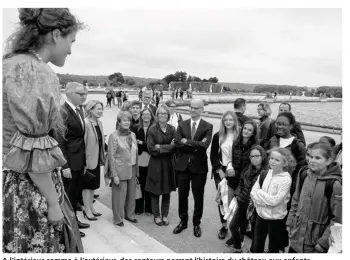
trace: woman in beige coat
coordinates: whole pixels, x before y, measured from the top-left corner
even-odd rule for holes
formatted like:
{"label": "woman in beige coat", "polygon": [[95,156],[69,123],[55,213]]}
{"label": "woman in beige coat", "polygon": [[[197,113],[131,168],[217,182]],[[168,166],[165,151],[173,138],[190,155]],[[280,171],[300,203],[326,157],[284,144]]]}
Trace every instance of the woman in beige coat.
{"label": "woman in beige coat", "polygon": [[117,117],[117,130],[109,136],[108,147],[108,172],[106,177],[111,178],[112,192],[112,207],[114,220],[113,223],[119,226],[124,226],[123,219],[125,219],[133,223],[137,223],[135,216],[135,206],[136,184],[136,177],[138,177],[138,148],[135,134],[130,131],[131,114],[126,111],[120,111]]}
{"label": "woman in beige coat", "polygon": [[99,119],[103,114],[103,105],[100,101],[92,100],[87,103],[85,107],[87,115],[87,118],[85,118],[85,134],[84,138],[85,142],[86,162],[86,166],[87,168],[84,174],[83,181],[83,189],[82,193],[85,211],[84,209],[83,213],[84,217],[91,221],[97,220],[96,216],[101,216],[101,214],[96,211],[93,206],[94,191],[100,187],[100,166],[105,164],[104,141],[104,135],[102,123]]}

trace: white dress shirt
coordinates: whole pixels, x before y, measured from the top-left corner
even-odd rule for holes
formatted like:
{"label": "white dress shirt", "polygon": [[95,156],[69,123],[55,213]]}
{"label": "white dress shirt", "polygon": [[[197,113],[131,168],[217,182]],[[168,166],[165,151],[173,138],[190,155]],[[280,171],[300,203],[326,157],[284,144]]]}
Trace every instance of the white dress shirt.
{"label": "white dress shirt", "polygon": [[170,117],[168,124],[169,124],[175,127],[175,131],[177,129],[178,125],[178,116],[175,111]]}

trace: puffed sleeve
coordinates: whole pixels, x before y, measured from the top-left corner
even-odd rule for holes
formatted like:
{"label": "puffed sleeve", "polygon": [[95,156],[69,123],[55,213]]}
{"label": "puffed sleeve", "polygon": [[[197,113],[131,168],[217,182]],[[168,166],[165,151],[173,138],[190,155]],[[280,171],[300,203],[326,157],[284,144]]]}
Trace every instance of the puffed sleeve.
{"label": "puffed sleeve", "polygon": [[48,135],[49,130],[54,129],[60,117],[60,98],[58,78],[46,64],[32,61],[23,61],[12,66],[3,77],[3,90],[6,97],[4,106],[13,121],[17,130],[12,138],[10,142],[11,146],[4,160],[4,166],[14,171],[22,173],[46,173],[65,164],[66,161],[55,139]]}

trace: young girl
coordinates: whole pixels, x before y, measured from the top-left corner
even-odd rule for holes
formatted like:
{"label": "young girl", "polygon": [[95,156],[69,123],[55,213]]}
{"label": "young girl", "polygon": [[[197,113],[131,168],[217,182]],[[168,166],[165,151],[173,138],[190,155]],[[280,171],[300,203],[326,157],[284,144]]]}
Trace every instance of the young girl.
{"label": "young girl", "polygon": [[322,136],[321,138],[320,136],[319,143],[322,144],[328,145],[332,148],[334,148],[334,147],[336,144],[335,140],[332,138],[328,136]]}
{"label": "young girl", "polygon": [[244,240],[244,237],[248,222],[246,216],[247,208],[249,203],[250,197],[250,193],[253,186],[261,172],[267,168],[268,162],[267,155],[265,151],[262,147],[258,145],[254,145],[250,150],[249,159],[250,157],[250,163],[241,176],[239,182],[238,186],[234,193],[238,203],[238,208],[235,212],[230,223],[230,230],[232,235],[233,245],[233,249],[235,253],[242,253],[241,244]]}
{"label": "young girl", "polygon": [[[212,178],[214,177],[215,184],[217,188],[222,179],[226,177],[225,174],[228,162],[232,160],[232,145],[238,136],[239,133],[238,120],[234,112],[229,110],[222,115],[221,119],[220,128],[218,132],[214,134],[211,149],[210,158],[212,166]],[[218,237],[220,239],[224,239],[226,236],[228,231],[226,221],[220,211],[220,205],[218,206],[220,218],[222,225],[221,229],[219,230]],[[232,197],[233,197],[233,190],[232,193]]]}
{"label": "young girl", "polygon": [[[228,197],[230,203],[233,197],[233,191],[236,190],[241,174],[246,166],[250,164],[249,156],[250,150],[252,146],[258,143],[258,138],[257,127],[252,120],[247,120],[243,125],[239,134],[237,138],[234,142],[232,146],[232,162],[229,162],[227,168],[227,183],[229,187],[229,192]],[[226,245],[229,246],[233,245],[233,241],[232,237],[226,241]]]}
{"label": "young girl", "polygon": [[254,243],[253,247],[254,253],[263,253],[266,238],[269,234],[269,253],[278,253],[281,246],[280,240],[285,230],[285,218],[287,214],[287,204],[290,198],[290,189],[292,180],[289,172],[292,171],[295,166],[295,160],[290,151],[284,148],[277,148],[270,151],[269,162],[270,170],[265,174],[261,174],[259,178],[254,185],[251,192],[251,196],[257,211],[256,223],[254,231]]}
{"label": "young girl", "polygon": [[[268,142],[265,149],[268,150],[275,148],[284,148],[288,149],[296,160],[297,164],[294,171],[292,173],[291,171],[292,177],[291,195],[293,195],[295,188],[296,183],[297,175],[300,169],[306,164],[305,157],[305,146],[302,141],[295,136],[291,134],[291,129],[295,122],[295,119],[292,113],[288,112],[283,112],[279,114],[275,122],[276,129],[276,133]],[[289,210],[290,204],[288,208]]]}
{"label": "young girl", "polygon": [[338,163],[333,162],[333,157],[332,148],[327,145],[321,144],[316,144],[312,149],[309,158],[309,169],[306,169],[306,176],[303,178],[301,173],[298,178],[296,190],[293,196],[291,209],[289,213],[286,225],[290,236],[290,248],[289,252],[294,253],[318,253],[327,252],[329,247],[328,239],[330,234],[330,226],[335,223],[342,223],[342,172]]}

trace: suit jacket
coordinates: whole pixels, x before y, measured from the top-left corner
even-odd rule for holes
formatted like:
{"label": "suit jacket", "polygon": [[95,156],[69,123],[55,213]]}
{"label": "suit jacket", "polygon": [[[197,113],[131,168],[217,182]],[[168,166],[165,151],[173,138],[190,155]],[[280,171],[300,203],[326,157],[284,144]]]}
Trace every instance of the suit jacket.
{"label": "suit jacket", "polygon": [[84,130],[85,127],[82,124],[80,119],[76,113],[68,104],[66,101],[61,107],[67,130],[65,137],[58,137],[57,139],[59,146],[62,151],[65,158],[68,162],[61,168],[64,169],[69,168],[73,171],[83,170],[86,164],[85,153]]}
{"label": "suit jacket", "polygon": [[85,118],[85,133],[84,137],[85,143],[86,163],[87,169],[92,169],[92,170],[96,168],[99,160],[102,165],[104,165],[105,161],[104,142],[104,135],[102,123],[100,120],[97,120],[102,136],[102,145],[103,146],[99,147],[98,137],[95,126],[91,120],[90,118]]}
{"label": "suit jacket", "polygon": [[[180,171],[186,171],[187,167],[190,166],[190,171],[194,173],[201,173],[206,174],[208,171],[207,154],[206,152],[211,142],[212,138],[213,125],[206,121],[201,118],[194,137],[191,141],[191,120],[189,119],[184,121],[180,122],[175,137],[175,144],[178,149],[177,159],[175,166],[175,170]],[[186,144],[182,144],[181,141],[182,138],[186,138],[187,140]]]}
{"label": "suit jacket", "polygon": [[[151,104],[148,105],[148,106],[151,110],[154,116],[155,116],[157,108],[157,107]],[[142,104],[142,110],[144,108],[144,104]]]}
{"label": "suit jacket", "polygon": [[[118,130],[110,134],[108,142],[108,172],[106,177],[111,179],[117,176],[121,181],[128,180],[132,178],[132,169],[131,154],[131,150],[128,144],[125,140],[125,138],[121,137]],[[133,156],[136,156],[136,169],[137,173],[136,176],[138,176],[138,170],[139,172],[138,163],[138,153],[137,142],[135,134],[131,132],[132,141],[136,147],[136,154]]]}

